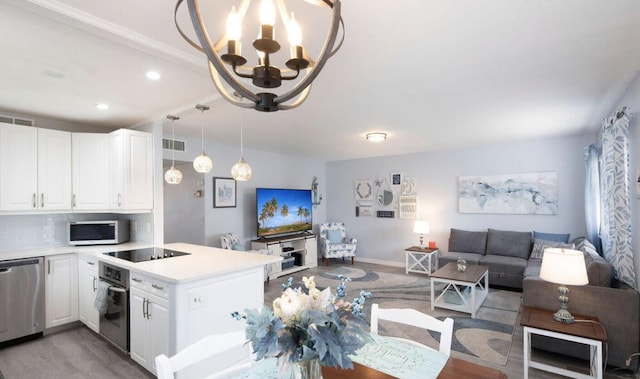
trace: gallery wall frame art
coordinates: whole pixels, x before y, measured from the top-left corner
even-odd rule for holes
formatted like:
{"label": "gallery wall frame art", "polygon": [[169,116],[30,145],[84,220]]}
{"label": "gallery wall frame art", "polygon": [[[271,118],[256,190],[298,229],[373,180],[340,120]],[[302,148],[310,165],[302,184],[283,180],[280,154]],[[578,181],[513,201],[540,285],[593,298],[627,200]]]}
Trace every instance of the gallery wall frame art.
{"label": "gallery wall frame art", "polygon": [[537,172],[535,173],[501,174],[497,175],[460,176],[458,186],[459,213],[511,214],[523,214],[554,215],[558,214],[558,203],[557,172]]}
{"label": "gallery wall frame art", "polygon": [[358,180],[354,182],[354,187],[355,197],[356,201],[373,200],[373,180]]}
{"label": "gallery wall frame art", "polygon": [[213,208],[229,208],[236,207],[236,182],[233,178],[213,177]]}

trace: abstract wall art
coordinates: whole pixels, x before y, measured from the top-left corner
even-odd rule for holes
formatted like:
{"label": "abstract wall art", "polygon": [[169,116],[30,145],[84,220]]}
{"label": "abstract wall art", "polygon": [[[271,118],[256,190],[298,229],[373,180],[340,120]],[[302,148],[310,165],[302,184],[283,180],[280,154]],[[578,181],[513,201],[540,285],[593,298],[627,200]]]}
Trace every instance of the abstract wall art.
{"label": "abstract wall art", "polygon": [[540,172],[538,173],[504,174],[500,175],[466,176],[460,176],[458,189],[459,213],[513,214],[530,214],[553,215],[558,213],[557,172]]}

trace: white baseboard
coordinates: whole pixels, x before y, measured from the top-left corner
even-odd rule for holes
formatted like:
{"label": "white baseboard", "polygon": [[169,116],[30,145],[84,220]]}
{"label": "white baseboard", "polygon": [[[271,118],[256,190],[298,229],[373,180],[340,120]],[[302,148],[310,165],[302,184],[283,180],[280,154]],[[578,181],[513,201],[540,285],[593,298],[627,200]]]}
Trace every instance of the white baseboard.
{"label": "white baseboard", "polygon": [[405,267],[405,262],[390,261],[370,258],[356,256],[354,260],[366,263],[378,264],[383,265],[397,267]]}

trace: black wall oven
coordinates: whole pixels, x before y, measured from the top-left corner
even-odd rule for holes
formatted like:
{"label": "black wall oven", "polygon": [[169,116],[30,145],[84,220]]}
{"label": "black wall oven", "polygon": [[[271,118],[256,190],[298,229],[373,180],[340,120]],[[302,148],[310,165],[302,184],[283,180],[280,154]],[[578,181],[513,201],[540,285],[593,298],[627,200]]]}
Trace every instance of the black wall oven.
{"label": "black wall oven", "polygon": [[101,312],[100,317],[100,334],[119,348],[125,352],[129,352],[129,347],[130,335],[129,330],[130,326],[129,313],[129,271],[100,261],[99,266],[99,276],[101,280],[109,283],[107,298],[107,306],[105,311]]}

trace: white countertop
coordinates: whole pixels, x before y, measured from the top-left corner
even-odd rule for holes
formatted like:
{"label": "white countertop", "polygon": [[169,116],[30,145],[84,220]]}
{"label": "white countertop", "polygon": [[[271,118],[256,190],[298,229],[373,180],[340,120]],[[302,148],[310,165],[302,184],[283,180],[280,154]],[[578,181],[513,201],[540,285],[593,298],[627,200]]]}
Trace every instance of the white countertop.
{"label": "white countertop", "polygon": [[248,252],[244,252],[184,243],[174,243],[154,246],[157,247],[190,253],[190,255],[169,258],[165,259],[134,263],[125,260],[104,255],[105,252],[122,251],[142,248],[153,247],[153,244],[133,243],[125,243],[117,245],[67,246],[45,247],[0,253],[0,260],[5,260],[73,253],[83,256],[88,256],[133,271],[159,278],[171,283],[184,283],[260,266],[281,261],[281,257]]}

